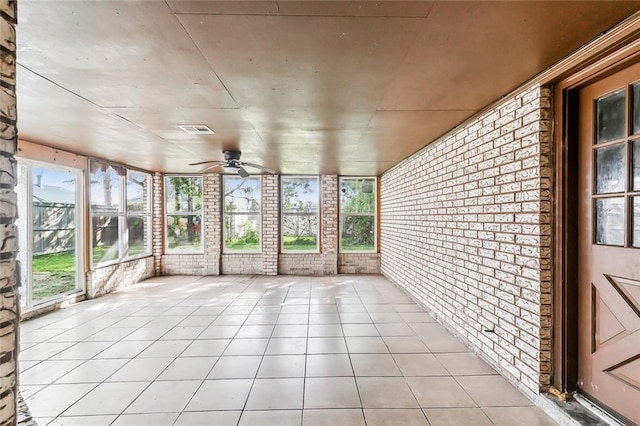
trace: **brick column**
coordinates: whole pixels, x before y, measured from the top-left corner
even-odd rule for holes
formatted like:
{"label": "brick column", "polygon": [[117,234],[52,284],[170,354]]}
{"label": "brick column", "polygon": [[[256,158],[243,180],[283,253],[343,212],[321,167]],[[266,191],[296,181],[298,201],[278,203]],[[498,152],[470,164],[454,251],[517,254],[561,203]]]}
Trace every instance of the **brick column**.
{"label": "brick column", "polygon": [[220,275],[221,246],[221,184],[222,178],[220,174],[216,173],[203,174],[203,214],[204,232],[203,237],[204,259],[204,275]]}
{"label": "brick column", "polygon": [[0,366],[0,425],[16,424],[17,364],[18,345],[19,305],[17,292],[18,280],[17,273],[18,267],[16,259],[17,251],[17,231],[15,223],[17,215],[17,197],[15,191],[17,171],[15,156],[17,145],[17,115],[15,85],[15,76],[16,6],[14,1],[1,0],[0,5],[0,114],[2,118],[0,129],[0,223],[2,237],[0,268],[0,291],[1,295],[0,312],[0,356],[2,360]]}
{"label": "brick column", "polygon": [[279,238],[280,234],[279,227],[279,181],[277,175],[262,175],[262,251],[263,275],[278,275]]}
{"label": "brick column", "polygon": [[159,277],[162,273],[162,257],[164,250],[163,246],[164,242],[163,233],[164,235],[164,194],[163,190],[164,188],[163,181],[164,177],[161,173],[155,172],[152,177],[153,181],[152,216],[152,252],[154,259],[154,275]]}
{"label": "brick column", "polygon": [[323,265],[323,274],[328,275],[337,274],[338,264],[338,232],[339,234],[338,225],[339,216],[338,205],[338,175],[323,175],[321,178],[321,249]]}

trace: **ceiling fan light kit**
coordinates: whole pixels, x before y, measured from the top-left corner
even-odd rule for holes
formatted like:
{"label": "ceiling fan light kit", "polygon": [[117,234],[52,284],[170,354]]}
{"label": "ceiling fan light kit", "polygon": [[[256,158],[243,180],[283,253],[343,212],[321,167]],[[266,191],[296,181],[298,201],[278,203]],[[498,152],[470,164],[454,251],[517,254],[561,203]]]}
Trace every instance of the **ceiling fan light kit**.
{"label": "ceiling fan light kit", "polygon": [[255,168],[267,173],[274,174],[278,173],[274,170],[264,166],[252,163],[240,161],[241,151],[235,151],[227,150],[223,151],[224,161],[214,160],[198,162],[189,164],[190,166],[203,165],[209,165],[201,172],[203,173],[212,169],[221,168],[225,171],[233,171],[244,178],[250,176],[245,167]]}

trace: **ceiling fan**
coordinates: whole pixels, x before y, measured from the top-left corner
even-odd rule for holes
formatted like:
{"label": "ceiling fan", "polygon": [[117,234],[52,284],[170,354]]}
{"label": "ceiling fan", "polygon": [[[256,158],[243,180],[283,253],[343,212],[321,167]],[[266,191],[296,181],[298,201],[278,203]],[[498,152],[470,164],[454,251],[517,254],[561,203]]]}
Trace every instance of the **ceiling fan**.
{"label": "ceiling fan", "polygon": [[215,168],[231,169],[237,172],[237,174],[244,178],[248,177],[249,174],[244,167],[256,168],[271,174],[275,174],[278,173],[274,170],[261,165],[240,161],[241,151],[232,151],[226,150],[223,151],[224,161],[216,160],[198,162],[189,164],[191,166],[208,164],[212,164],[201,171],[202,173]]}

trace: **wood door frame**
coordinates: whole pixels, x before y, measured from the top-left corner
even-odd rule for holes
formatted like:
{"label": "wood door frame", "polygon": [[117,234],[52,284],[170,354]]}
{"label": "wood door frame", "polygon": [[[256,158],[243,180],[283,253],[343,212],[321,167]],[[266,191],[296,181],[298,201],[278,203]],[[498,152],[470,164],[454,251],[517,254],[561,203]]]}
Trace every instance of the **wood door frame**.
{"label": "wood door frame", "polygon": [[553,213],[554,219],[553,228],[555,237],[553,243],[554,256],[553,278],[553,330],[552,373],[551,384],[554,393],[565,395],[576,391],[578,376],[578,226],[576,219],[578,214],[578,150],[579,90],[632,64],[640,61],[640,24],[635,24],[636,28],[621,39],[616,40],[598,54],[583,57],[583,65],[568,76],[550,83],[555,84],[554,95],[553,163],[555,168],[553,186],[554,200]]}

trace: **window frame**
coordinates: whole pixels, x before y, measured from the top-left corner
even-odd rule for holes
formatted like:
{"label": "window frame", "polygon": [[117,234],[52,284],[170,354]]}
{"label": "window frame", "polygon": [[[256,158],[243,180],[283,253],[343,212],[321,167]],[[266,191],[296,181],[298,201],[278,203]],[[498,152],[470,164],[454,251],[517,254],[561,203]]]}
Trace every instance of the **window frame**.
{"label": "window frame", "polygon": [[[378,254],[378,201],[378,176],[340,176],[338,184],[338,210],[339,214],[338,221],[338,246],[340,254]],[[367,180],[369,179],[373,179],[374,209],[374,213],[343,213],[342,208],[342,198],[340,192],[342,186],[342,182],[346,180]],[[344,250],[342,244],[343,218],[348,217],[359,217],[357,216],[373,217],[374,236],[373,249],[371,250]]]}
{"label": "window frame", "polygon": [[[126,168],[127,173],[126,174],[124,190],[125,194],[124,193],[125,205],[124,203],[125,215],[124,220],[125,222],[127,247],[126,248],[124,260],[132,260],[150,256],[153,254],[152,249],[153,245],[152,214],[153,184],[153,178],[150,172],[134,169]],[[144,206],[145,210],[142,212],[130,212],[128,206],[129,200],[127,190],[127,186],[130,172],[146,176],[146,179],[148,191],[146,202]],[[130,246],[129,243],[129,226],[128,221],[130,217],[142,217],[147,219],[146,227],[146,231],[149,237],[143,252],[135,255],[128,255]]]}
{"label": "window frame", "polygon": [[[279,202],[280,214],[280,253],[285,254],[316,254],[320,253],[321,241],[321,217],[322,195],[320,175],[280,175],[280,198]],[[284,180],[299,179],[311,179],[309,178],[315,179],[317,186],[317,204],[318,208],[316,213],[285,213],[283,204],[284,202]],[[284,246],[284,230],[285,216],[317,216],[316,237],[316,245],[315,249],[309,250],[286,250]]]}
{"label": "window frame", "polygon": [[[262,175],[250,175],[249,177],[240,179],[254,179],[259,182],[260,200],[260,208],[258,212],[226,212],[226,197],[227,179],[238,179],[238,175],[234,174],[224,174],[222,177],[222,203],[221,207],[222,211],[222,250],[223,254],[261,254],[263,250],[262,227],[262,213],[263,209],[262,190],[263,188]],[[227,247],[226,234],[226,219],[228,215],[231,216],[258,216],[258,233],[259,239],[258,248],[254,250],[246,249],[235,249]]]}
{"label": "window frame", "polygon": [[[164,242],[163,246],[165,254],[204,254],[204,243],[205,227],[204,218],[205,214],[204,199],[204,175],[200,174],[165,174],[163,177],[163,208],[164,212],[163,217],[163,234]],[[183,211],[176,213],[169,213],[167,207],[167,179],[176,178],[200,178],[200,208],[199,212],[193,211],[189,212]],[[168,225],[168,217],[171,216],[196,216],[200,217],[200,246],[198,249],[184,250],[178,250],[169,248],[169,241],[167,229]]]}

